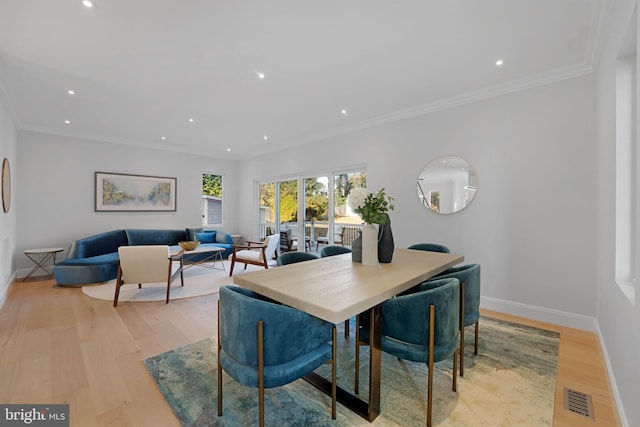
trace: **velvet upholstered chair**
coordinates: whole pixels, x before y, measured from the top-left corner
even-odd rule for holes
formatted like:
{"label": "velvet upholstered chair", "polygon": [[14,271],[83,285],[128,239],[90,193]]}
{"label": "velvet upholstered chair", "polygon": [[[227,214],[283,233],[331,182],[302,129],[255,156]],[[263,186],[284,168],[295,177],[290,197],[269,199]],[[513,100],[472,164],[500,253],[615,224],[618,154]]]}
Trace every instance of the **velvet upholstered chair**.
{"label": "velvet upholstered chair", "polygon": [[343,246],[334,245],[330,245],[323,248],[322,248],[320,257],[326,257],[338,255],[347,253],[351,253],[352,251],[351,249]]}
{"label": "velvet upholstered chair", "polygon": [[269,263],[273,258],[277,257],[277,249],[279,237],[278,233],[273,235],[267,236],[264,242],[247,241],[247,245],[232,245],[233,251],[230,256],[231,264],[229,276],[232,276],[236,262],[243,263],[245,264],[244,269],[249,264],[262,266],[267,270],[269,267]]}
{"label": "velvet upholstered chair", "polygon": [[[433,375],[434,363],[453,356],[452,390],[457,391],[457,355],[459,344],[459,331],[460,313],[459,309],[460,293],[459,281],[453,277],[424,283],[411,289],[412,293],[401,295],[384,302],[381,307],[382,329],[381,350],[398,358],[415,362],[426,363],[428,367],[427,406],[427,427],[432,425]],[[355,382],[355,390],[358,394],[359,370],[359,345],[368,345],[370,337],[369,312],[360,314],[356,331]]]}
{"label": "velvet upholstered chair", "polygon": [[283,253],[278,257],[277,261],[277,265],[281,266],[305,261],[314,260],[320,258],[316,255],[311,253],[294,251],[295,252],[289,252]]}
{"label": "velvet upholstered chair", "polygon": [[433,243],[417,243],[419,244],[414,244],[408,247],[408,249],[436,252],[447,253],[451,253],[448,247],[444,245]]}
{"label": "velvet upholstered chair", "polygon": [[182,286],[184,286],[183,273],[183,251],[181,250],[172,256],[168,245],[138,245],[136,246],[121,246],[118,248],[119,262],[113,306],[117,307],[120,289],[124,284],[133,283],[137,283],[140,290],[143,283],[148,283],[167,282],[166,303],[169,303],[171,284],[179,274]]}
{"label": "velvet upholstered chair", "polygon": [[223,410],[222,377],[223,371],[238,382],[246,386],[258,388],[259,425],[264,427],[264,389],[282,386],[292,382],[308,374],[323,364],[328,363],[332,365],[331,392],[332,396],[331,413],[332,419],[336,419],[336,329],[334,325],[303,312],[290,307],[273,302],[264,297],[249,290],[235,286],[221,286],[219,295],[218,316],[218,415],[222,416]]}
{"label": "velvet upholstered chair", "polygon": [[475,325],[474,354],[478,354],[479,324],[480,312],[481,268],[479,264],[470,264],[464,266],[456,267],[452,267],[429,281],[439,283],[441,279],[450,278],[455,278],[459,280],[461,289],[460,293],[461,297],[460,303],[461,309],[461,326],[460,330],[461,334],[460,357],[460,375],[463,376],[464,372],[465,327]]}

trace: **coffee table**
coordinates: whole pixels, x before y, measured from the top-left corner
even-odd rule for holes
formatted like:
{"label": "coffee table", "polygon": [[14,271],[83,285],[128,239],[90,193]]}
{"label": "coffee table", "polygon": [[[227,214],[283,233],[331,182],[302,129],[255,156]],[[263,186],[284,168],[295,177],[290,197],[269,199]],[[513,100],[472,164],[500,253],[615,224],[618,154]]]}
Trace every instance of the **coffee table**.
{"label": "coffee table", "polygon": [[[195,249],[190,251],[184,251],[184,255],[197,254],[205,254],[204,258],[196,260],[190,260],[183,257],[184,269],[197,265],[202,267],[226,271],[223,260],[222,254],[225,250],[225,248],[209,246],[207,247],[199,246]],[[176,254],[180,249],[176,249],[172,251],[172,255]],[[219,261],[222,267],[216,267],[216,262]]]}

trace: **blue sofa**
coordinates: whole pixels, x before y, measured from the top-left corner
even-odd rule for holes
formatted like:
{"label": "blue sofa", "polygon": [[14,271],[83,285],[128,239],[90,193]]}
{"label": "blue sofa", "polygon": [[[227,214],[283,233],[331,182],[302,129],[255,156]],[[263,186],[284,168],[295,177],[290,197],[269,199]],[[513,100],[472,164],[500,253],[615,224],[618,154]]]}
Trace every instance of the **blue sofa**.
{"label": "blue sofa", "polygon": [[[84,238],[73,242],[70,247],[65,260],[60,262],[54,266],[54,278],[59,286],[72,286],[103,282],[115,279],[118,271],[118,247],[126,245],[169,245],[173,249],[179,249],[178,241],[196,240],[201,241],[201,247],[214,246],[221,247],[225,249],[221,256],[225,259],[232,253],[232,239],[230,234],[220,231],[197,228],[188,228],[184,229],[133,229],[115,230]],[[197,261],[205,258],[209,254],[195,253],[184,255],[185,261]]]}

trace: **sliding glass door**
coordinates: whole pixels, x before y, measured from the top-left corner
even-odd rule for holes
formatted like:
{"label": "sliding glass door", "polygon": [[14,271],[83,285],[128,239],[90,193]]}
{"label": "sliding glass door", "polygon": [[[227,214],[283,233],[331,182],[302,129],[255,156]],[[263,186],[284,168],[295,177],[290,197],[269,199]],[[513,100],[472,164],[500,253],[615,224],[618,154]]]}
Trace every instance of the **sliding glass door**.
{"label": "sliding glass door", "polygon": [[361,222],[360,217],[349,209],[346,203],[347,196],[353,188],[366,186],[366,172],[359,170],[297,177],[258,183],[258,232],[260,240],[271,234],[289,230],[292,246],[280,250],[291,250],[319,252],[318,246],[334,244],[348,246],[357,235]]}

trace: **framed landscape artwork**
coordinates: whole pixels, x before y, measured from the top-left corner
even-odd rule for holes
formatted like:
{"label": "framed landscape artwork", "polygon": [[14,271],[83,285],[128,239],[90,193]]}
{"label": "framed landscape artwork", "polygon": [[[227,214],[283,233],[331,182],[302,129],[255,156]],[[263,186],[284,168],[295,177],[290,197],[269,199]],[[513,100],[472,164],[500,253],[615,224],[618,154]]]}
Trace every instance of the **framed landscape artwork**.
{"label": "framed landscape artwork", "polygon": [[100,172],[95,172],[95,211],[127,212],[132,211],[176,211],[176,200],[177,178],[150,176]]}

